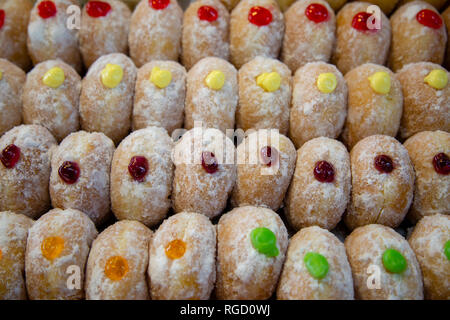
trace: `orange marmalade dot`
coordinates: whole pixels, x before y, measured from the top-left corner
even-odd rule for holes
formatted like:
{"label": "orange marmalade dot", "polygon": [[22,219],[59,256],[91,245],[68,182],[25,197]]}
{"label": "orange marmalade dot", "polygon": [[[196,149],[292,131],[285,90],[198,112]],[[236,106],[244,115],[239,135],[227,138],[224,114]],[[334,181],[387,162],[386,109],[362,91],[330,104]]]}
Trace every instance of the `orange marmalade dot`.
{"label": "orange marmalade dot", "polygon": [[173,259],[177,259],[181,258],[185,254],[186,248],[186,244],[183,240],[175,239],[168,244],[165,249],[165,253],[168,258]]}
{"label": "orange marmalade dot", "polygon": [[106,276],[110,279],[114,281],[116,281],[120,280],[125,277],[126,274],[128,273],[129,269],[128,263],[126,259],[120,256],[113,256],[107,260],[104,271]]}
{"label": "orange marmalade dot", "polygon": [[46,259],[51,261],[60,256],[64,248],[64,239],[60,237],[54,236],[56,237],[49,237],[44,239],[41,245],[41,250],[42,254]]}

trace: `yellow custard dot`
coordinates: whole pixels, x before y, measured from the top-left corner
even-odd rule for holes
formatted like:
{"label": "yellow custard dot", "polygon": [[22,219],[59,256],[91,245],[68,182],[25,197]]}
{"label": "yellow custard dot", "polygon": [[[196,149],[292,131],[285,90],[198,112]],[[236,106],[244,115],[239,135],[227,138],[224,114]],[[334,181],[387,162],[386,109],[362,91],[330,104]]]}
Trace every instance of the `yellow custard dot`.
{"label": "yellow custard dot", "polygon": [[129,270],[128,261],[124,258],[120,256],[113,256],[107,260],[104,271],[106,276],[110,279],[114,281],[116,281],[120,280],[125,277]]}
{"label": "yellow custard dot", "polygon": [[263,73],[259,75],[256,79],[256,81],[257,85],[264,89],[265,91],[269,92],[273,92],[279,89],[281,84],[281,79],[280,75],[276,72],[271,72],[269,73]]}
{"label": "yellow custard dot", "polygon": [[216,90],[220,90],[223,86],[225,82],[225,75],[222,71],[218,70],[212,70],[205,79],[205,82],[207,86],[211,89]]}
{"label": "yellow custard dot", "polygon": [[177,259],[181,258],[185,254],[186,248],[186,244],[183,240],[176,239],[172,241],[165,247],[165,253],[168,258],[173,259]]}
{"label": "yellow custard dot", "polygon": [[150,81],[156,86],[161,89],[165,88],[166,87],[171,83],[172,79],[172,73],[168,70],[161,69],[158,67],[153,67],[151,73],[150,77]]}
{"label": "yellow custard dot", "polygon": [[59,257],[61,254],[64,248],[64,239],[60,237],[56,236],[52,237],[49,237],[44,239],[41,245],[41,250],[42,254],[46,259],[51,261]]}
{"label": "yellow custard dot", "polygon": [[381,94],[387,94],[390,92],[391,86],[391,80],[390,76],[387,72],[381,71],[375,73],[368,77],[369,82],[371,87],[376,93]]}
{"label": "yellow custard dot", "polygon": [[425,78],[424,81],[429,85],[434,88],[439,90],[443,89],[447,86],[448,82],[448,76],[446,71],[439,69],[434,69],[436,70],[432,70]]}
{"label": "yellow custard dot", "polygon": [[317,79],[317,86],[319,90],[323,93],[327,93],[325,94],[331,93],[336,89],[337,85],[337,80],[336,76],[332,73],[320,73]]}
{"label": "yellow custard dot", "polygon": [[47,84],[47,86],[55,89],[59,87],[64,83],[65,79],[65,75],[63,70],[59,67],[54,67],[47,71],[43,77],[43,81],[46,86]]}
{"label": "yellow custard dot", "polygon": [[104,86],[108,88],[112,89],[118,86],[121,82],[123,78],[123,69],[120,65],[114,64],[107,64],[105,68],[101,71],[101,79]]}

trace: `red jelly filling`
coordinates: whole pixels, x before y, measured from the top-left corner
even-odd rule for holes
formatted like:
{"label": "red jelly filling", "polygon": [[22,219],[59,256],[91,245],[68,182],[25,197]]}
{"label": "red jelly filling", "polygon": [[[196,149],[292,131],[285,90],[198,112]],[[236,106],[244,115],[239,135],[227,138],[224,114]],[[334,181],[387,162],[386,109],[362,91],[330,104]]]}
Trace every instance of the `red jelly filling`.
{"label": "red jelly filling", "polygon": [[264,164],[269,167],[276,163],[278,160],[279,155],[277,149],[273,147],[269,146],[268,146],[261,148],[261,156],[263,164]]}
{"label": "red jelly filling", "polygon": [[20,153],[20,148],[13,144],[12,144],[10,145],[9,145],[4,149],[0,155],[0,159],[2,163],[6,168],[10,169],[14,167],[17,163],[19,161],[21,152]]}
{"label": "red jelly filling", "polygon": [[202,6],[198,9],[197,14],[199,19],[202,20],[210,22],[212,22],[218,19],[218,14],[217,10],[213,7],[209,6]]}
{"label": "red jelly filling", "polygon": [[3,27],[5,19],[5,12],[4,10],[0,10],[0,30]]}
{"label": "red jelly filling", "polygon": [[214,153],[206,151],[202,153],[202,166],[204,170],[208,173],[212,174],[218,171],[218,163]]}
{"label": "red jelly filling", "polygon": [[248,17],[249,22],[255,25],[260,26],[264,26],[270,24],[272,21],[272,13],[267,9],[263,7],[257,6],[255,6],[250,9]]}
{"label": "red jelly filling", "polygon": [[384,173],[389,173],[393,171],[394,170],[394,166],[393,161],[389,156],[385,155],[379,155],[375,157],[374,163],[375,167],[379,172]]}
{"label": "red jelly filling", "polygon": [[135,156],[133,157],[132,157],[128,166],[128,169],[129,173],[133,179],[139,182],[142,182],[147,174],[148,170],[148,162],[146,158],[142,156]]}
{"label": "red jelly filling", "polygon": [[335,171],[334,173],[334,168],[329,162],[325,161],[320,161],[316,163],[314,170],[314,175],[316,179],[320,182],[325,182],[330,183],[334,181]]}
{"label": "red jelly filling", "polygon": [[97,18],[106,16],[111,10],[111,6],[109,3],[102,1],[89,1],[86,5],[86,11],[90,17]]}
{"label": "red jelly filling", "polygon": [[371,16],[371,14],[366,12],[359,12],[353,17],[352,22],[352,27],[357,30],[362,31],[378,31],[375,29],[369,29],[367,21]]}
{"label": "red jelly filling", "polygon": [[65,183],[69,184],[73,184],[77,182],[80,174],[80,169],[77,163],[69,161],[65,161],[58,169],[58,173],[60,177]]}
{"label": "red jelly filling", "polygon": [[418,12],[416,16],[417,21],[421,24],[428,27],[435,29],[440,29],[443,24],[443,22],[440,16],[435,12],[431,10],[426,9]]}
{"label": "red jelly filling", "polygon": [[306,8],[305,13],[306,17],[310,20],[316,23],[320,23],[325,21],[328,20],[329,15],[326,7],[320,4],[314,3],[315,4],[311,4]]}
{"label": "red jelly filling", "polygon": [[440,153],[436,155],[435,155],[433,159],[433,165],[436,172],[443,175],[448,175],[450,172],[450,160],[448,156],[444,153]]}
{"label": "red jelly filling", "polygon": [[166,8],[170,3],[170,0],[149,0],[149,2],[152,8],[156,10],[162,10]]}
{"label": "red jelly filling", "polygon": [[57,13],[57,9],[53,1],[43,1],[39,3],[38,8],[38,13],[41,18],[46,19],[50,18],[56,15]]}

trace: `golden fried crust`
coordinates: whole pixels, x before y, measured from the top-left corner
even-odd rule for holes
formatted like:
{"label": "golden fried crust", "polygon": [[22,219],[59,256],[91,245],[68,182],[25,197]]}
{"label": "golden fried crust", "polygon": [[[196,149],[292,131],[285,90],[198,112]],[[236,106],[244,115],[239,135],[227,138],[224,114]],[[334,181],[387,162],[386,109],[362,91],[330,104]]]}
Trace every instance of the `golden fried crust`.
{"label": "golden fried crust", "polygon": [[348,0],[326,0],[333,9],[337,12],[347,1]]}
{"label": "golden fried crust", "polygon": [[[290,240],[286,260],[277,290],[277,299],[282,300],[353,300],[354,296],[352,275],[350,265],[347,258],[344,245],[337,237],[330,232],[317,226],[304,228],[295,234]],[[309,252],[313,252],[321,254],[327,259],[329,266],[329,270],[325,278],[319,280],[310,275],[304,263],[304,255]]]}
{"label": "golden fried crust", "polygon": [[[79,121],[79,100],[81,88],[81,78],[75,70],[69,65],[59,60],[50,60],[45,62],[40,63],[34,67],[32,71],[27,74],[27,79],[23,89],[23,115],[24,123],[41,125],[47,128],[59,142],[69,134],[78,130],[80,126]],[[65,81],[61,86],[55,89],[47,86],[43,83],[43,78],[47,71],[56,67],[60,68],[64,71]]]}
{"label": "golden fried crust", "polygon": [[410,211],[408,217],[412,222],[416,222],[425,216],[432,215],[437,213],[450,215],[450,176],[437,173],[434,168],[433,163],[433,158],[440,153],[445,153],[448,157],[450,154],[450,136],[449,132],[439,131],[432,132],[426,131],[417,134],[408,139],[404,144],[405,147],[408,151],[415,170],[416,178],[415,182],[414,201]]}
{"label": "golden fried crust", "polygon": [[[234,209],[220,218],[217,228],[218,236],[217,281],[216,294],[218,299],[235,300],[262,300],[271,297],[276,287],[281,270],[288,244],[288,236],[286,228],[278,214],[267,208],[247,206]],[[276,257],[270,257],[258,252],[253,246],[250,237],[252,229],[263,227],[270,229],[276,236],[279,253]]]}
{"label": "golden fried crust", "polygon": [[[449,35],[450,33],[450,6],[442,13],[442,17],[446,26],[447,30],[447,35]],[[450,70],[450,42],[448,41],[447,40],[447,44],[446,55],[444,65],[448,71],[449,68]]]}
{"label": "golden fried crust", "polygon": [[234,7],[242,0],[220,0],[224,5],[227,9],[228,11],[232,11],[233,8],[234,10]]}
{"label": "golden fried crust", "polygon": [[[444,7],[445,4],[447,0],[422,0],[425,2],[429,3],[435,7],[435,8],[439,10]],[[409,2],[414,1],[412,0],[401,0],[400,3],[400,5],[402,5]]]}
{"label": "golden fried crust", "polygon": [[366,0],[366,2],[379,6],[382,11],[387,15],[389,15],[394,9],[399,1],[400,0]]}
{"label": "golden fried crust", "polygon": [[[70,209],[66,210],[57,209],[53,209],[39,219],[29,230],[25,260],[26,282],[29,298],[33,300],[78,300],[84,298],[84,272],[86,263],[91,245],[98,233],[93,222],[83,213],[77,210]],[[53,260],[49,260],[45,253],[45,248],[42,242],[51,237],[57,237],[62,240],[63,246],[62,250]],[[70,273],[68,273],[68,267],[75,266],[79,268],[80,282],[81,288],[73,288],[68,287]]]}
{"label": "golden fried crust", "polygon": [[[216,276],[216,229],[205,215],[195,213],[182,212],[174,215],[164,221],[155,233],[151,243],[149,265],[148,272],[152,299],[157,300],[208,300],[213,289]],[[179,259],[170,259],[166,253],[169,244],[175,240],[182,240],[186,247],[185,252]]]}
{"label": "golden fried crust", "polygon": [[[387,135],[395,137],[400,126],[403,104],[403,97],[401,85],[394,73],[387,68],[379,65],[371,64],[364,64],[352,70],[345,75],[345,79],[348,87],[348,114],[342,137],[346,145],[351,150],[358,141],[366,137],[377,134]],[[368,78],[376,72],[385,72],[389,74],[391,82],[391,88],[389,93],[385,94],[379,94],[372,89]]]}
{"label": "golden fried crust", "polygon": [[[361,300],[423,300],[423,287],[421,271],[414,253],[406,240],[392,229],[381,225],[373,224],[357,228],[346,238],[345,245],[347,254],[352,270],[355,292],[355,298]],[[393,249],[398,251],[403,255],[407,262],[407,269],[401,274],[390,273],[385,268],[382,261],[382,256],[386,249]],[[379,275],[380,285],[379,289],[369,289],[370,277],[376,275],[374,269],[379,271]]]}
{"label": "golden fried crust", "polygon": [[[99,235],[92,245],[87,264],[86,273],[86,299],[91,300],[145,300],[149,299],[149,292],[146,277],[146,272],[149,260],[149,248],[153,232],[142,224],[136,221],[124,220],[116,223],[110,226]],[[121,279],[113,280],[105,274],[105,268],[108,260],[113,257],[119,257],[127,262],[128,270]]]}

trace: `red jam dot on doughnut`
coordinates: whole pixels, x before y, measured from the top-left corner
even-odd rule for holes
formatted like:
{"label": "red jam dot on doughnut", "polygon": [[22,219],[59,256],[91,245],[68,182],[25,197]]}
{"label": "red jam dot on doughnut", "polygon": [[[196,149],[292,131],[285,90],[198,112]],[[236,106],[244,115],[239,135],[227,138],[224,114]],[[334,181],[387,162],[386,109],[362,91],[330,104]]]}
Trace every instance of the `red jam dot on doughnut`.
{"label": "red jam dot on doughnut", "polygon": [[428,27],[435,29],[440,29],[443,24],[443,22],[440,16],[435,12],[431,10],[425,9],[420,11],[419,11],[417,15],[416,16],[417,21],[421,24]]}
{"label": "red jam dot on doughnut", "polygon": [[267,9],[263,7],[257,6],[250,8],[248,18],[249,22],[255,25],[260,26],[265,26],[271,23],[272,21],[272,13]]}
{"label": "red jam dot on doughnut", "polygon": [[208,173],[212,174],[218,171],[218,163],[214,153],[206,151],[202,153],[202,166],[204,170]]}
{"label": "red jam dot on doughnut", "polygon": [[5,12],[4,10],[0,10],[0,30],[3,27],[5,19]]}
{"label": "red jam dot on doughnut", "polygon": [[210,22],[212,22],[218,19],[218,14],[217,10],[213,7],[209,6],[202,6],[198,9],[197,14],[199,19],[202,20]]}
{"label": "red jam dot on doughnut", "polygon": [[57,9],[53,1],[42,1],[38,6],[38,13],[41,18],[46,19],[50,18],[56,15],[57,13]]}
{"label": "red jam dot on doughnut", "polygon": [[148,169],[148,162],[146,158],[142,156],[135,156],[131,158],[128,168],[129,173],[133,179],[139,182],[143,182],[146,175],[147,175]]}
{"label": "red jam dot on doughnut", "polygon": [[391,173],[394,169],[394,165],[392,160],[389,156],[385,155],[379,155],[375,157],[374,164],[376,169],[381,173]]}
{"label": "red jam dot on doughnut", "polygon": [[325,161],[320,161],[316,163],[314,170],[314,175],[316,179],[320,182],[325,182],[330,183],[334,181],[335,172],[334,171],[334,167],[329,162]]}
{"label": "red jam dot on doughnut", "polygon": [[106,16],[111,10],[111,6],[109,3],[102,1],[89,1],[86,5],[86,11],[90,17],[97,18]]}
{"label": "red jam dot on doughnut", "polygon": [[149,2],[152,8],[156,10],[162,10],[166,8],[170,3],[170,0],[149,0]]}
{"label": "red jam dot on doughnut", "polygon": [[277,162],[279,158],[279,154],[276,148],[270,146],[266,146],[261,149],[261,156],[263,164],[264,164],[269,167],[270,167]]}
{"label": "red jam dot on doughnut", "polygon": [[366,12],[358,12],[353,18],[352,23],[352,27],[357,30],[362,31],[371,31],[373,30],[369,29],[367,21],[371,16],[371,14]]}
{"label": "red jam dot on doughnut", "polygon": [[80,169],[77,163],[69,161],[65,161],[58,169],[58,173],[60,177],[64,182],[68,184],[72,184],[76,183],[79,177],[80,173]]}
{"label": "red jam dot on doughnut", "polygon": [[325,21],[328,20],[329,15],[326,7],[320,4],[314,3],[308,6],[305,11],[305,14],[308,19],[316,23],[320,23]]}
{"label": "red jam dot on doughnut", "polygon": [[435,155],[433,159],[433,165],[435,170],[438,174],[447,175],[450,173],[450,160],[448,156],[444,153],[440,153],[436,155]]}
{"label": "red jam dot on doughnut", "polygon": [[4,149],[0,155],[0,159],[3,165],[8,169],[10,169],[14,167],[17,163],[19,161],[21,152],[20,153],[20,148],[13,144],[12,144],[10,145],[9,145]]}

